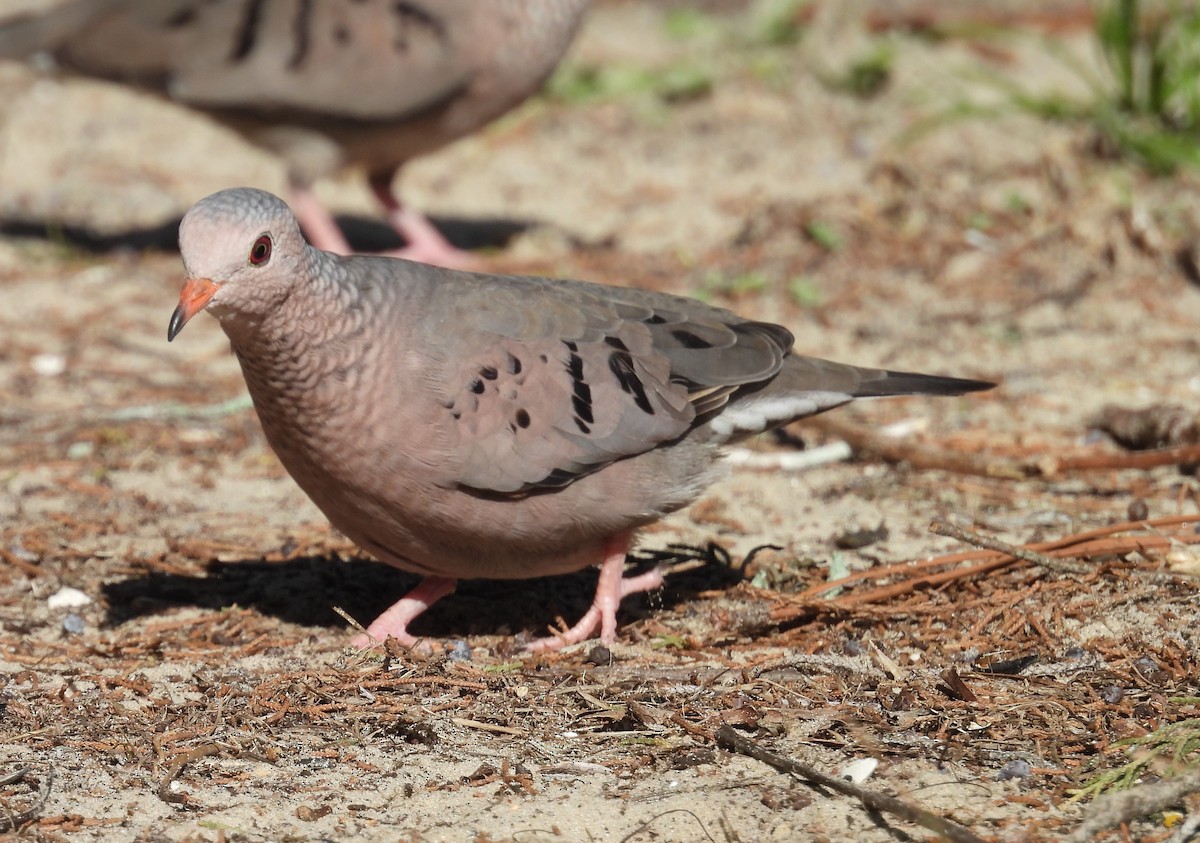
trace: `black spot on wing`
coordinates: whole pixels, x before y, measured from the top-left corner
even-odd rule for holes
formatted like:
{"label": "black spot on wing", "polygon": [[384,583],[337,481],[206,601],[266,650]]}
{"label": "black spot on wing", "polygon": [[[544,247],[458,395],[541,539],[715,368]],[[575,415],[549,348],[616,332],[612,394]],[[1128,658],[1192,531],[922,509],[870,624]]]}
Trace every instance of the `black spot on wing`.
{"label": "black spot on wing", "polygon": [[308,54],[311,44],[311,33],[313,4],[312,0],[299,0],[293,25],[294,45],[292,54],[289,59],[287,64],[290,69],[298,68],[304,61]]}
{"label": "black spot on wing", "polygon": [[577,426],[585,433],[590,432],[589,424],[594,423],[591,389],[585,378],[582,358],[578,353],[578,347],[576,343],[569,341],[564,342],[569,352],[566,368],[573,381],[573,393],[572,400]]}
{"label": "black spot on wing", "polygon": [[532,422],[529,413],[524,409],[519,409],[515,415],[515,419],[517,426],[523,429],[528,428]]}
{"label": "black spot on wing", "polygon": [[649,324],[664,324],[667,320],[659,314],[653,314],[644,320],[643,321]]}
{"label": "black spot on wing", "polygon": [[426,10],[421,5],[403,0],[397,0],[393,4],[393,13],[403,20],[414,22],[431,29],[441,34],[445,32],[443,23],[440,19]]}
{"label": "black spot on wing", "polygon": [[479,370],[479,374],[486,380],[496,380],[498,376],[498,371],[495,367],[489,366],[484,366]]}
{"label": "black spot on wing", "polygon": [[573,377],[582,377],[582,361],[578,354],[578,345],[572,341],[564,341],[564,344],[570,353],[568,364],[568,369],[571,373]]}
{"label": "black spot on wing", "polygon": [[249,0],[245,4],[242,17],[239,24],[233,50],[230,55],[230,61],[236,63],[245,59],[253,50],[257,41],[262,17],[262,13],[265,0]]}
{"label": "black spot on wing", "polygon": [[575,412],[578,418],[588,423],[594,423],[594,416],[592,410],[592,400],[590,388],[588,384],[581,382],[576,382],[574,394],[572,399]]}
{"label": "black spot on wing", "polygon": [[632,397],[636,406],[648,415],[655,415],[655,410],[646,393],[645,388],[636,373],[631,356],[628,351],[614,351],[609,358],[609,368],[617,379],[621,389]]}
{"label": "black spot on wing", "polygon": [[439,40],[444,40],[446,36],[445,26],[442,21],[417,4],[399,0],[392,4],[392,12],[397,18],[399,32],[394,45],[395,49],[399,52],[407,52],[409,47],[409,31],[415,28],[431,29]]}
{"label": "black spot on wing", "polygon": [[184,7],[167,19],[163,24],[170,29],[175,29],[187,27],[195,21],[196,17],[196,11],[195,7]]}
{"label": "black spot on wing", "polygon": [[713,344],[701,337],[685,329],[678,329],[671,331],[671,335],[682,344],[685,348],[692,349],[703,349],[712,348]]}
{"label": "black spot on wing", "polygon": [[483,381],[478,378],[474,378],[469,384],[470,391],[476,394],[483,394],[485,387]]}
{"label": "black spot on wing", "polygon": [[519,358],[510,353],[507,353],[506,358],[506,367],[508,372],[513,375],[519,374],[522,370],[522,364]]}
{"label": "black spot on wing", "polygon": [[568,485],[579,477],[578,473],[573,472],[561,469],[555,469],[540,481],[533,485],[536,487],[543,487],[554,488]]}

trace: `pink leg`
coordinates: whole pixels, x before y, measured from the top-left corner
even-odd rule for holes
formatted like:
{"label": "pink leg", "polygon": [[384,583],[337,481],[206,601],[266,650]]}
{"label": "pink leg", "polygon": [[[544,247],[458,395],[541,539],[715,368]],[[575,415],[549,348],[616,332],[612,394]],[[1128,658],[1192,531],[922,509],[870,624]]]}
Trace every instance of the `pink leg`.
{"label": "pink leg", "polygon": [[475,256],[450,244],[431,222],[422,214],[403,205],[391,190],[391,177],[371,179],[371,188],[383,206],[389,223],[406,242],[406,247],[385,253],[390,256],[444,267],[462,269],[478,269],[483,265]]}
{"label": "pink leg", "polygon": [[599,579],[592,606],[580,621],[565,632],[531,642],[526,649],[534,652],[552,650],[588,639],[600,627],[600,641],[610,645],[616,638],[616,613],[622,599],[628,595],[647,591],[660,587],[663,582],[662,570],[657,567],[636,577],[624,578],[623,573],[626,555],[632,535],[624,532],[610,539],[605,545],[605,558],[601,565]]}
{"label": "pink leg", "polygon": [[326,206],[321,202],[310,188],[293,185],[290,190],[289,202],[300,223],[302,229],[314,248],[348,256],[352,251],[348,242]]}
{"label": "pink leg", "polygon": [[456,579],[434,576],[429,576],[374,620],[367,629],[366,634],[359,634],[352,641],[352,646],[363,650],[389,637],[397,639],[404,647],[412,648],[419,640],[407,632],[408,624],[440,599],[452,593],[456,586]]}

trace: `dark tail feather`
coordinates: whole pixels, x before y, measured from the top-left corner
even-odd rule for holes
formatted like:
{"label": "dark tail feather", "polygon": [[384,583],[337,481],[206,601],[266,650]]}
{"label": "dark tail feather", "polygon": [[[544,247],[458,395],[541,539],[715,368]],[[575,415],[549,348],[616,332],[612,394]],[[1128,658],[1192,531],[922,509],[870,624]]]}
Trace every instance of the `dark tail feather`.
{"label": "dark tail feather", "polygon": [[880,372],[880,377],[862,381],[855,392],[853,397],[878,397],[908,395],[959,395],[993,388],[997,385],[989,381],[938,376],[896,371]]}

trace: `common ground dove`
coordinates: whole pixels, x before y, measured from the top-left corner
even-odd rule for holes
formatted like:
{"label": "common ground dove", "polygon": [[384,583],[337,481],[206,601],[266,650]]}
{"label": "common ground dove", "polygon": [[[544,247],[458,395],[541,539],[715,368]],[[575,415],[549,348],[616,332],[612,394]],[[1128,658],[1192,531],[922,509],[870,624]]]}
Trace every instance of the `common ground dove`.
{"label": "common ground dove", "polygon": [[339,531],[381,560],[426,579],[371,624],[358,646],[390,636],[411,647],[408,623],[463,578],[526,578],[570,572],[601,563],[594,605],[574,628],[531,645],[538,650],[599,636],[611,643],[622,597],[659,586],[659,570],[624,579],[624,561],[635,530],[695,500],[720,473],[721,445],[863,397],[911,394],[956,395],[993,386],[981,381],[863,368],[797,355],[790,331],[684,297],[594,283],[469,273],[380,256],[340,256],[307,246],[290,208],[270,193],[242,188],[218,192],[195,205],[180,223],[180,243],[187,279],[167,332],[170,340],[203,308],[216,317],[232,342],[266,437],[288,471]]}
{"label": "common ground dove", "polygon": [[473,132],[519,104],[540,88],[565,53],[589,4],[586,0],[145,0],[71,0],[51,10],[0,24],[0,58],[19,58],[46,51],[70,71],[151,89],[221,120],[282,155],[288,167],[292,202],[313,245],[345,254],[351,249],[310,185],[347,164],[363,167],[392,224],[409,245],[402,256],[442,264],[470,263],[422,215],[402,205],[393,192],[394,175],[405,162]]}

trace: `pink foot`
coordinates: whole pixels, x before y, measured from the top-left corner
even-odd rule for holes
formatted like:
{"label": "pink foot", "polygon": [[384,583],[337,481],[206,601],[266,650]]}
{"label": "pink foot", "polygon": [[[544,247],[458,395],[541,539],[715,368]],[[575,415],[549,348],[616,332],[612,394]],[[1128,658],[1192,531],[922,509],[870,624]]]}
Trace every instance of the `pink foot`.
{"label": "pink foot", "polygon": [[[451,268],[469,270],[483,268],[483,262],[470,253],[452,246],[429,220],[418,212],[404,207],[391,193],[390,188],[373,187],[384,206],[389,223],[409,245],[402,248],[381,253],[386,256]],[[342,255],[354,254],[348,241],[328,209],[309,188],[293,186],[290,192],[290,204],[309,242],[314,248]]]}
{"label": "pink foot", "polygon": [[622,599],[631,594],[652,590],[663,585],[663,575],[659,567],[634,577],[624,579],[623,574],[626,555],[632,535],[627,532],[611,538],[606,544],[604,560],[601,565],[598,584],[592,606],[582,619],[567,631],[555,634],[551,637],[536,640],[527,645],[528,651],[537,652],[553,650],[586,640],[592,636],[599,626],[601,643],[611,644],[616,638],[616,613]]}
{"label": "pink foot", "polygon": [[384,641],[389,637],[396,639],[404,647],[413,648],[419,640],[407,632],[407,625],[440,599],[452,593],[457,585],[455,579],[430,575],[373,621],[364,634],[357,635],[351,642],[354,647],[364,649]]}
{"label": "pink foot", "polygon": [[475,270],[482,268],[484,264],[474,255],[453,246],[424,215],[403,205],[396,197],[391,188],[391,176],[386,179],[372,180],[371,185],[373,191],[383,206],[389,223],[408,245],[403,248],[386,252],[388,256],[454,269]]}

